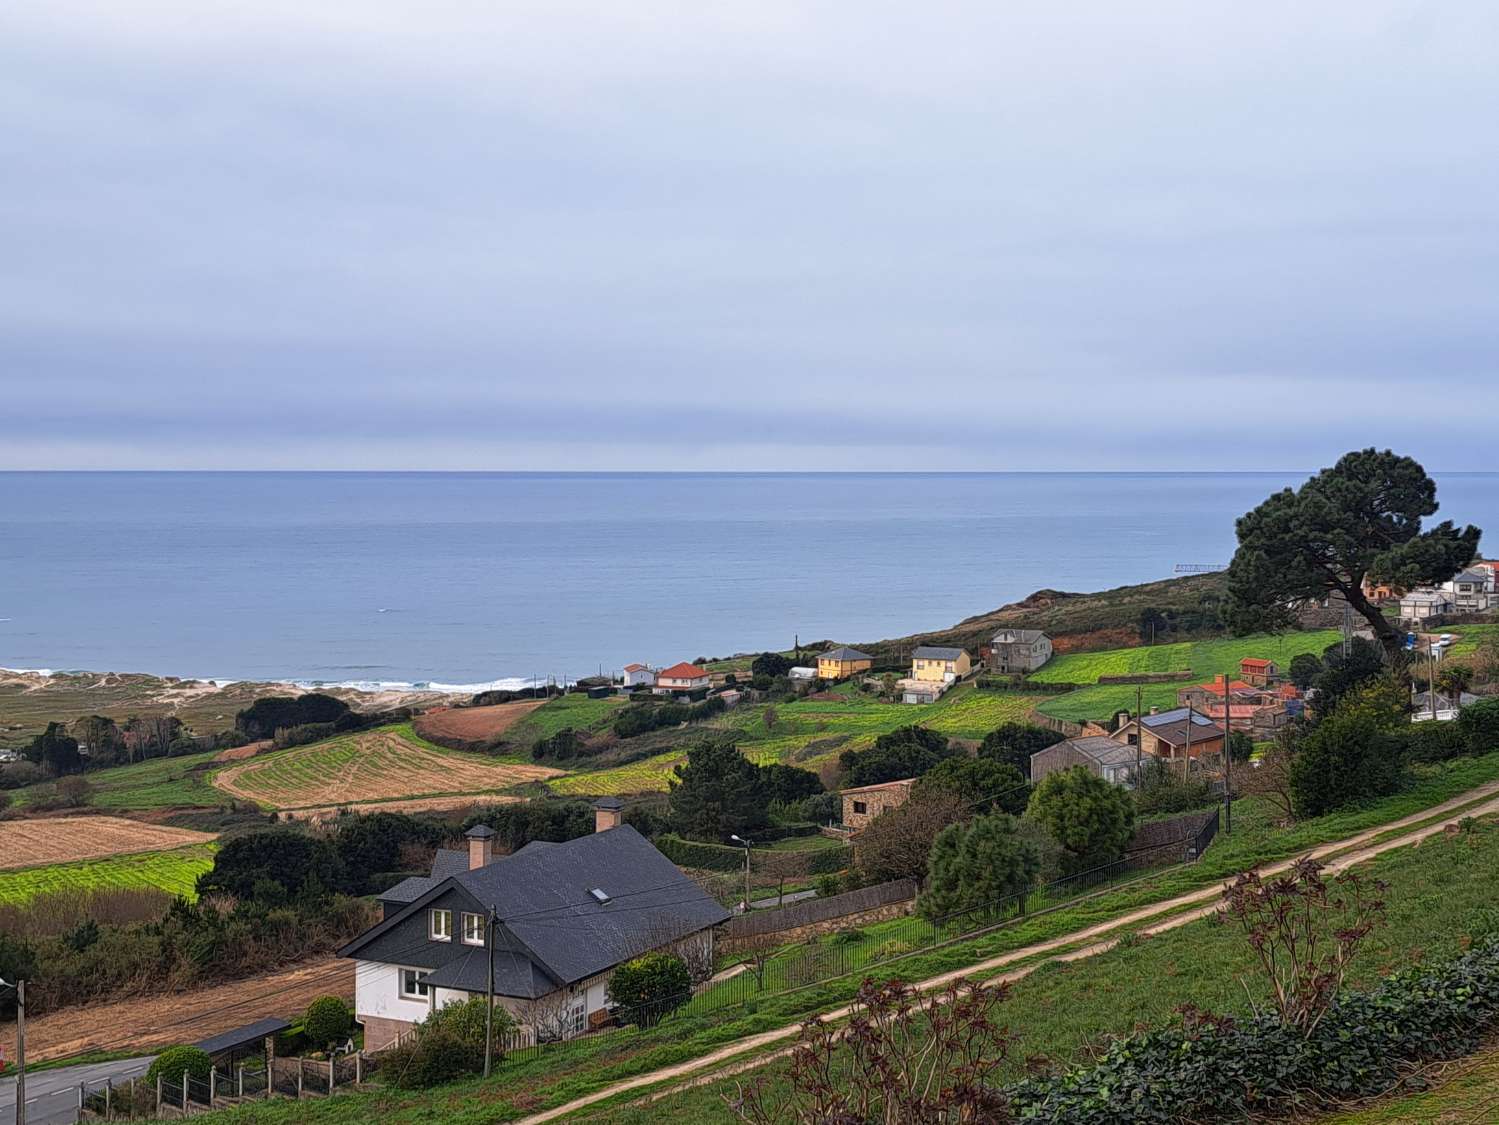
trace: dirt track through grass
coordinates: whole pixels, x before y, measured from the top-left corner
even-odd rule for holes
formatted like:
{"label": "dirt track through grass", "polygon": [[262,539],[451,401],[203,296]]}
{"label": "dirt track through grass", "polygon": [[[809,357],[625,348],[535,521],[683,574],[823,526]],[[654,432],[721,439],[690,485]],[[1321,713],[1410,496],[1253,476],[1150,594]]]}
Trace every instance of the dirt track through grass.
{"label": "dirt track through grass", "polygon": [[[986,985],[1020,980],[1048,959],[1075,960],[1098,955],[1114,948],[1121,936],[1148,922],[1139,932],[1149,935],[1164,932],[1215,912],[1223,884],[1216,884],[1120,915],[1114,919],[920,981],[913,986],[921,992],[938,991],[957,979],[977,978]],[[742,1039],[700,1057],[630,1078],[555,1108],[522,1119],[522,1125],[540,1125],[620,1095],[681,1077],[687,1081],[650,1095],[651,1102],[680,1090],[754,1069],[787,1055],[802,1026],[798,1023]],[[1303,853],[1323,860],[1334,873],[1397,847],[1412,846],[1444,830],[1447,819],[1456,814],[1478,816],[1499,812],[1499,782],[1490,782],[1446,802]],[[846,1005],[814,1017],[823,1022],[837,1022],[851,1014]],[[1287,870],[1295,860],[1284,860],[1258,868],[1266,875]],[[776,1048],[750,1058],[741,1057],[766,1048]]]}

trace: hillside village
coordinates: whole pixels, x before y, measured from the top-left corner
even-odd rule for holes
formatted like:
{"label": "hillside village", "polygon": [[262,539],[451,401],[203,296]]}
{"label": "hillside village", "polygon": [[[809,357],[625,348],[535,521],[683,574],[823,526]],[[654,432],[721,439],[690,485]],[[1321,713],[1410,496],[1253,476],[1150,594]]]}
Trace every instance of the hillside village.
{"label": "hillside village", "polygon": [[[1253,979],[1252,957],[1204,917],[1235,908],[1223,882],[1252,867],[1292,872],[1299,888],[1358,863],[1416,902],[1439,887],[1449,920],[1433,930],[1401,898],[1357,921],[1394,963],[1448,949],[1499,980],[1499,946],[1486,943],[1487,882],[1470,874],[1499,857],[1499,624],[1494,564],[1479,559],[1430,589],[1365,588],[1406,637],[1407,672],[1397,681],[1377,636],[1334,603],[1302,606],[1297,628],[1237,636],[1224,629],[1211,577],[1181,580],[1167,609],[1111,590],[1112,618],[1060,619],[1070,596],[1037,596],[1031,622],[993,620],[895,642],[812,645],[718,659],[642,655],[614,673],[463,699],[364,709],[321,693],[255,697],[220,731],[163,717],[63,715],[9,753],[0,768],[0,977],[29,979],[27,1059],[52,1066],[86,1059],[97,1068],[62,1086],[35,1071],[35,1121],[225,1113],[225,1121],[342,1121],[347,1113],[401,1120],[434,1096],[499,1119],[774,1120],[747,1106],[729,1061],[795,1085],[778,1053],[816,1043],[802,1019],[880,1005],[866,981],[1007,980],[1023,1041],[1048,1057],[1026,1077],[1001,1050],[986,1065],[1014,1105],[1066,1104],[1099,1035],[1124,1043],[1146,1010],[1162,1028],[1172,1017],[1145,998],[1110,1003],[1117,982],[1071,993],[1069,972],[1102,981],[1112,963],[1194,943],[1232,979]],[[1161,1002],[1243,1005],[1242,989],[1222,995],[1169,969]],[[0,995],[6,1070],[18,1064],[17,997]],[[193,1015],[162,1010],[147,975],[163,976]],[[1050,1027],[1042,1012],[1059,1003],[1074,1013],[1070,1027]],[[1361,960],[1349,981],[1379,986],[1374,966]],[[1101,645],[1133,620],[1133,644]]]}

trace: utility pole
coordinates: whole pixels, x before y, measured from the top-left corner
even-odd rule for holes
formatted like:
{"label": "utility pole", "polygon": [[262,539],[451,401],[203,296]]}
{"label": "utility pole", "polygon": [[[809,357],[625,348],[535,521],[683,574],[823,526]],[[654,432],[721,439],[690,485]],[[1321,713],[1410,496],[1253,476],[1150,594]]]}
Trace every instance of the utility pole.
{"label": "utility pole", "polygon": [[17,1073],[15,1125],[26,1125],[27,1117],[25,1080],[26,1076],[25,1067],[25,993],[26,981],[20,980],[13,986],[0,977],[0,988],[6,987],[14,987],[17,995]]}
{"label": "utility pole", "polygon": [[750,910],[750,842],[734,833],[730,839],[740,844],[745,849],[744,879],[744,911],[747,915]]}
{"label": "utility pole", "polygon": [[1231,727],[1231,713],[1229,683],[1229,674],[1223,673],[1224,704],[1224,765],[1225,775],[1224,798],[1224,834],[1231,834],[1232,772],[1232,756],[1230,743]]}
{"label": "utility pole", "polygon": [[1428,667],[1429,671],[1428,678],[1428,696],[1430,704],[1431,717],[1433,721],[1437,721],[1437,702],[1435,676],[1436,652],[1436,641],[1431,641],[1428,645],[1428,654],[1429,658]]}
{"label": "utility pole", "polygon": [[1190,753],[1192,738],[1192,730],[1194,715],[1194,708],[1189,700],[1187,709],[1184,766],[1183,781],[1190,781],[1190,764],[1191,758]]}
{"label": "utility pole", "polygon": [[494,935],[497,922],[495,909],[491,906],[487,920],[486,935],[487,968],[486,987],[485,1042],[483,1073],[484,1079],[490,1077],[492,1067],[493,1045],[494,966]]}
{"label": "utility pole", "polygon": [[1135,736],[1136,758],[1135,784],[1137,793],[1143,784],[1143,727],[1142,714],[1143,686],[1137,684],[1137,704],[1135,713],[1137,730]]}

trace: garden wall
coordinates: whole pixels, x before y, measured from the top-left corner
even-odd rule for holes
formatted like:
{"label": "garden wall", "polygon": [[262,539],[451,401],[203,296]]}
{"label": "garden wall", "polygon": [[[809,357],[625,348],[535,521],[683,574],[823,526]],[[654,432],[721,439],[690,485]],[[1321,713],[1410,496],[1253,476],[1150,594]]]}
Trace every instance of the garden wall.
{"label": "garden wall", "polygon": [[[830,897],[809,899],[776,909],[759,911],[734,917],[727,925],[726,941],[744,943],[747,939],[773,934],[778,941],[794,940],[796,935],[788,936],[789,931],[799,932],[826,922],[836,922],[838,928],[854,924],[854,916],[861,916],[858,921],[869,922],[906,913],[917,892],[916,880],[902,879],[862,888]],[[879,918],[863,916],[883,911]]]}

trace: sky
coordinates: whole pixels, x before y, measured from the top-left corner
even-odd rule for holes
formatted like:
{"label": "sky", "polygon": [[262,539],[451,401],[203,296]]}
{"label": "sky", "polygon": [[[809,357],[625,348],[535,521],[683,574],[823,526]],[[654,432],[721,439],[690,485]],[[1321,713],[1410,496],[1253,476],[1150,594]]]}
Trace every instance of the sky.
{"label": "sky", "polygon": [[253,0],[15,0],[0,9],[0,469],[1316,469],[1352,447],[1391,446],[1438,470],[1492,469],[1499,398],[1499,6],[1489,2],[1046,3],[727,0],[586,5],[566,0]]}

